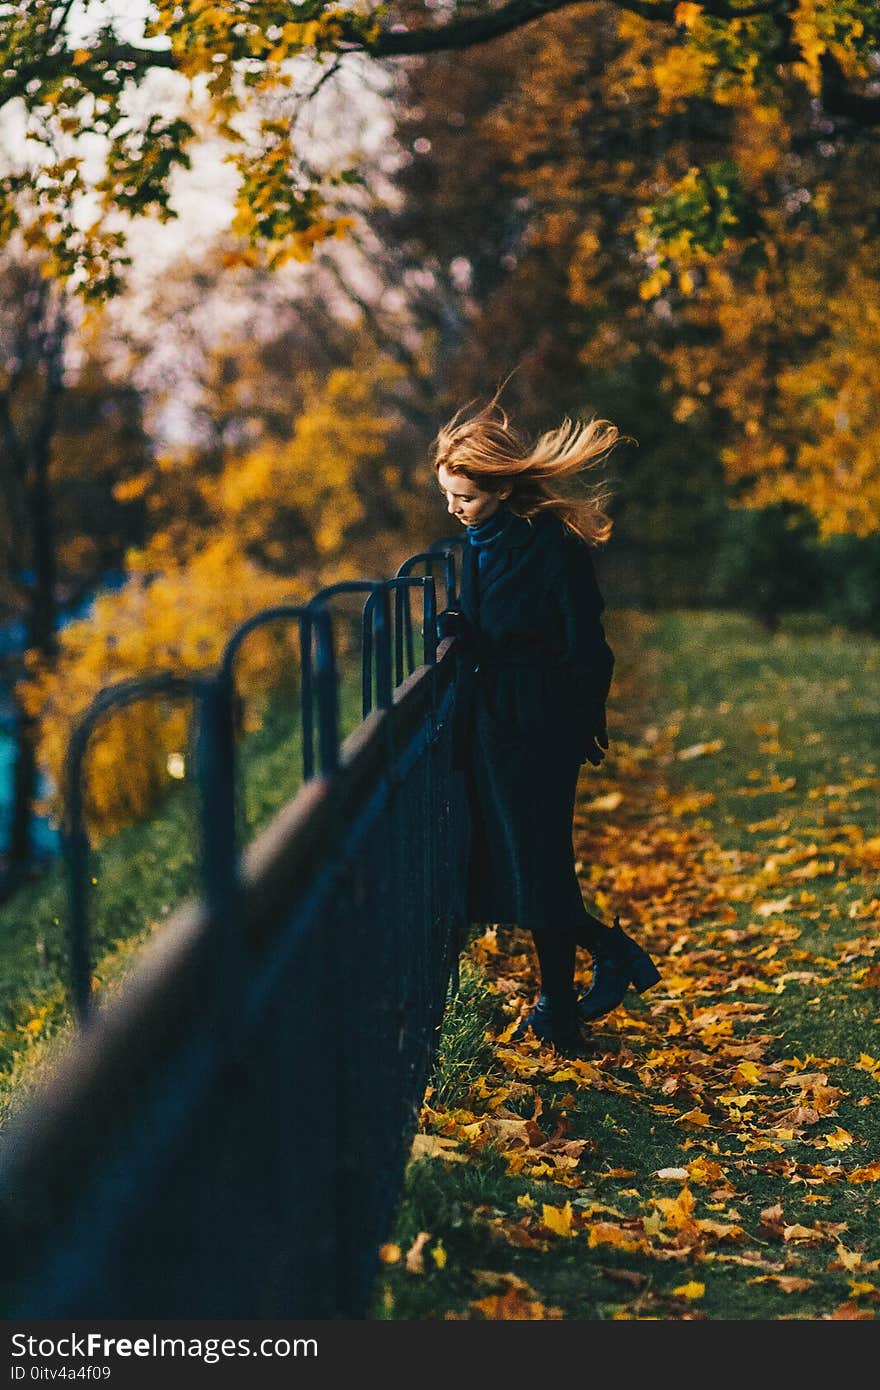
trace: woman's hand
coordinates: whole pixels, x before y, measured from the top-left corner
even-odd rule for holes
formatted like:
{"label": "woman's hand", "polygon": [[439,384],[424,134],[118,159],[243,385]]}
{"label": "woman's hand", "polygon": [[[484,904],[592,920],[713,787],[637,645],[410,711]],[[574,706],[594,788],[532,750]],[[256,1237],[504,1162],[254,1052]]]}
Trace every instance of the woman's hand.
{"label": "woman's hand", "polygon": [[436,624],[437,640],[441,641],[446,638],[453,637],[465,642],[469,639],[471,632],[470,624],[464,614],[458,610],[452,609],[445,609],[436,616]]}

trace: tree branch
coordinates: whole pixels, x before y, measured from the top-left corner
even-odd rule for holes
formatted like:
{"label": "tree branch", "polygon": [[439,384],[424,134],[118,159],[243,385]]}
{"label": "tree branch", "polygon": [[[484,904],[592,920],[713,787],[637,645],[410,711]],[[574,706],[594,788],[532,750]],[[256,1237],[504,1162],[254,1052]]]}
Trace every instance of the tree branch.
{"label": "tree branch", "polygon": [[[481,45],[560,11],[598,2],[594,0],[508,0],[503,4],[482,14],[452,19],[443,24],[406,29],[401,26],[383,30],[373,39],[366,39],[353,24],[342,22],[339,54],[361,52],[378,59],[457,51]],[[864,126],[880,125],[880,101],[850,91],[837,60],[825,53],[822,57],[823,103],[830,114],[844,116]],[[97,47],[81,68],[84,80],[90,70],[130,68],[133,77],[155,68],[174,70],[176,66],[171,49],[150,49],[123,42]],[[26,95],[29,82],[63,76],[71,70],[72,54],[65,48],[14,69],[7,69],[0,79],[0,107],[14,98]],[[781,20],[790,16],[795,0],[755,0],[748,4],[737,4],[735,0],[699,0],[705,16],[730,21],[771,14]],[[636,14],[648,21],[674,25],[679,0],[605,0],[618,9]],[[315,90],[337,69],[335,62],[319,81]]]}
{"label": "tree branch", "polygon": [[[29,82],[62,77],[72,71],[72,51],[65,48],[49,54],[43,54],[28,63],[5,70],[0,78],[0,108],[11,100],[26,95]],[[175,69],[175,63],[171,50],[145,49],[129,43],[119,43],[95,48],[90,57],[79,69],[85,77],[89,69],[104,68],[112,70],[120,66],[130,66],[135,74],[141,74],[152,68]]]}
{"label": "tree branch", "polygon": [[829,115],[847,118],[862,127],[880,127],[880,97],[870,97],[854,92],[849,88],[843,71],[836,59],[827,51],[820,56],[820,67],[822,80],[820,100],[824,109]]}
{"label": "tree branch", "polygon": [[3,440],[10,469],[0,467],[0,489],[5,499],[10,525],[10,541],[14,573],[21,569],[22,542],[27,532],[27,523],[22,488],[26,483],[26,468],[21,445],[12,417],[8,392],[0,390],[0,436]]}
{"label": "tree branch", "polygon": [[[465,49],[484,43],[543,18],[552,13],[597,0],[507,0],[506,4],[485,14],[452,20],[442,25],[407,30],[399,29],[383,30],[373,41],[367,41],[353,28],[348,31],[343,26],[343,40],[352,48],[364,51],[375,57],[388,57]],[[739,6],[730,0],[701,0],[703,12],[712,17],[730,20],[768,14],[778,7],[780,0],[755,0],[752,4]],[[679,0],[610,0],[616,7],[635,13],[648,20],[673,24]]]}

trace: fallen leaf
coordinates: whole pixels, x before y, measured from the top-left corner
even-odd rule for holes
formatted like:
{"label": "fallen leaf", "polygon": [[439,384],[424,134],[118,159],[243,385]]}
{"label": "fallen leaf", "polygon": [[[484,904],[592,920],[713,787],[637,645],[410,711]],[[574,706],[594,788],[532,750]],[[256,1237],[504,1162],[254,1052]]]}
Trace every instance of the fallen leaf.
{"label": "fallen leaf", "polygon": [[542,1211],[542,1222],[545,1228],[560,1236],[569,1237],[573,1235],[572,1226],[572,1208],[569,1200],[562,1208],[551,1205],[543,1204]]}
{"label": "fallen leaf", "polygon": [[491,1294],[470,1304],[470,1308],[488,1320],[541,1320],[560,1319],[564,1317],[563,1309],[544,1305],[530,1286],[514,1276],[496,1276],[496,1283],[499,1279],[507,1284],[502,1293]]}
{"label": "fallen leaf", "polygon": [[746,1280],[750,1284],[759,1284],[769,1282],[775,1283],[784,1293],[803,1292],[812,1287],[815,1281],[805,1277],[777,1274],[765,1274]]}
{"label": "fallen leaf", "polygon": [[850,1147],[854,1141],[852,1134],[839,1126],[835,1131],[825,1136],[825,1145],[834,1150],[841,1150]]}
{"label": "fallen leaf", "polygon": [[614,791],[596,798],[584,804],[583,809],[593,811],[614,811],[620,806],[623,800],[623,794],[619,791]]}
{"label": "fallen leaf", "polygon": [[608,1222],[597,1222],[590,1225],[588,1241],[590,1248],[595,1248],[600,1245],[607,1245],[628,1252],[634,1252],[647,1249],[646,1242],[638,1237],[632,1232],[614,1223]]}
{"label": "fallen leaf", "polygon": [[408,1272],[415,1274],[424,1274],[424,1261],[423,1250],[430,1237],[429,1233],[422,1231],[417,1235],[405,1257],[405,1266]]}
{"label": "fallen leaf", "polygon": [[847,1176],[847,1181],[851,1183],[858,1183],[880,1181],[880,1159],[866,1166],[854,1169]]}
{"label": "fallen leaf", "polygon": [[688,1283],[678,1286],[671,1291],[673,1295],[691,1300],[695,1300],[703,1297],[705,1293],[705,1284],[695,1281],[689,1281]]}
{"label": "fallen leaf", "polygon": [[759,916],[765,917],[782,913],[791,910],[794,896],[790,895],[781,899],[761,902],[754,909]]}
{"label": "fallen leaf", "polygon": [[699,1127],[706,1127],[710,1125],[710,1117],[703,1111],[697,1107],[677,1117],[675,1124],[682,1124],[687,1123]]}
{"label": "fallen leaf", "polygon": [[794,1223],[783,1228],[783,1239],[787,1242],[810,1244],[820,1244],[823,1238],[822,1232],[814,1228],[809,1228],[800,1224]]}
{"label": "fallen leaf", "polygon": [[828,1264],[829,1270],[845,1270],[852,1273],[862,1266],[863,1257],[860,1252],[849,1251],[839,1242],[836,1248],[836,1259]]}
{"label": "fallen leaf", "polygon": [[724,746],[723,740],[717,739],[706,742],[699,742],[678,751],[676,755],[677,759],[684,761],[707,755],[716,753],[722,750]]}
{"label": "fallen leaf", "polygon": [[853,1300],[840,1305],[828,1316],[830,1320],[874,1320],[874,1314],[869,1310],[860,1308]]}
{"label": "fallen leaf", "polygon": [[438,1158],[453,1162],[467,1162],[467,1155],[460,1152],[458,1141],[454,1139],[430,1134],[416,1134],[413,1140],[411,1155],[411,1159]]}

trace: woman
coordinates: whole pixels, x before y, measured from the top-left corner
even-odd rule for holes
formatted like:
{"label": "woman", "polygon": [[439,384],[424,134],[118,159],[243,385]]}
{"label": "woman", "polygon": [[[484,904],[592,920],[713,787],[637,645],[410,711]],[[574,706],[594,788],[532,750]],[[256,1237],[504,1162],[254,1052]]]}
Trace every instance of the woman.
{"label": "woman", "polygon": [[[566,1051],[583,1043],[579,1024],[599,1018],[621,1002],[630,984],[641,992],[660,978],[648,954],[616,924],[610,929],[585,909],[575,871],[572,838],[574,800],[581,763],[600,764],[608,747],[605,708],[614,662],[599,618],[604,606],[595,577],[589,548],[606,540],[611,530],[602,486],[567,494],[557,484],[603,461],[619,435],[609,422],[574,423],[567,419],[530,446],[511,426],[496,397],[468,420],[460,410],[435,439],[434,469],[449,512],[466,527],[459,608],[439,615],[438,634],[457,637],[462,645],[453,732],[453,765],[464,772],[472,824],[466,884],[470,922],[515,923],[532,933],[541,973],[540,996],[514,1037],[528,1032]],[[590,989],[576,1000],[573,975],[578,944],[592,953],[593,979]]]}

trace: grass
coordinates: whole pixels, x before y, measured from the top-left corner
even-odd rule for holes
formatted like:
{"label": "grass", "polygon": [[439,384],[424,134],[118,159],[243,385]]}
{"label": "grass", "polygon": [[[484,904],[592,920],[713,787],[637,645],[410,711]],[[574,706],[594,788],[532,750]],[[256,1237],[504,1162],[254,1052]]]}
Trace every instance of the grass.
{"label": "grass", "polygon": [[[662,984],[594,1025],[584,1058],[573,1063],[534,1043],[510,1046],[505,1037],[536,988],[534,957],[524,933],[491,931],[472,938],[459,1001],[446,1017],[439,1068],[426,1095],[421,1130],[375,1289],[371,1317],[382,1319],[493,1318],[796,1320],[874,1319],[880,1302],[878,1199],[880,1192],[880,938],[880,827],[877,816],[880,750],[880,643],[805,618],[791,619],[773,636],[736,613],[675,613],[650,619],[614,614],[609,627],[619,661],[611,715],[612,753],[599,772],[585,772],[574,823],[584,891],[606,917],[617,908],[662,965]],[[568,1143],[577,1162],[558,1166]]]}
{"label": "grass", "polygon": [[[91,858],[92,893],[89,914],[94,983],[100,993],[120,989],[142,946],[180,904],[199,892],[199,835],[195,790],[189,779],[175,787],[150,819],[129,825],[96,847]],[[0,1124],[31,1094],[52,1062],[57,1045],[70,1033],[66,882],[60,861],[0,906]],[[260,712],[261,725],[243,738],[239,746],[239,844],[245,844],[295,793],[301,781],[301,739],[296,715],[278,699],[268,699]],[[347,680],[340,689],[340,733],[344,739],[360,720],[360,687]]]}

